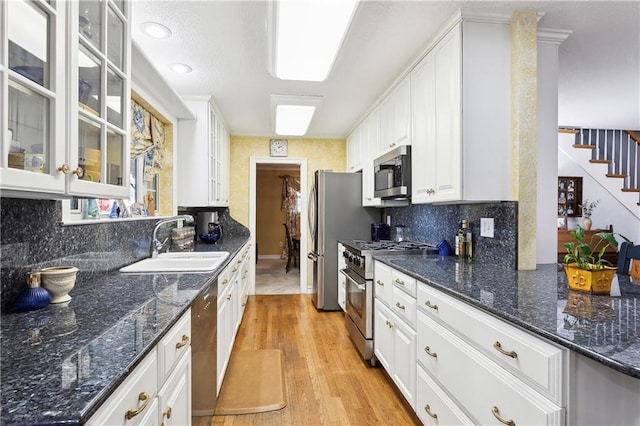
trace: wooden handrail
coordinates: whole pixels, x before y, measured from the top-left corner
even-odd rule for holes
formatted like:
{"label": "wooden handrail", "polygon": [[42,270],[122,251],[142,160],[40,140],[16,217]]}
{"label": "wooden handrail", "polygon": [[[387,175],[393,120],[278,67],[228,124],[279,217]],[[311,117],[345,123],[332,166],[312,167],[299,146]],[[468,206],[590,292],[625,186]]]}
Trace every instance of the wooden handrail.
{"label": "wooden handrail", "polygon": [[626,133],[634,140],[640,145],[640,135],[634,131],[630,130],[625,130]]}

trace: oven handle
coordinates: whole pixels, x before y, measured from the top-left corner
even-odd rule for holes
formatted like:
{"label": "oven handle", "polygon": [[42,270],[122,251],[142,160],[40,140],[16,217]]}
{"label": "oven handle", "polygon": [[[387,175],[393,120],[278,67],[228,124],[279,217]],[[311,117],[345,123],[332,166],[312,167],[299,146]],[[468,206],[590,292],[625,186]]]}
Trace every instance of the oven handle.
{"label": "oven handle", "polygon": [[366,286],[363,284],[358,283],[356,280],[355,280],[348,274],[346,269],[343,269],[339,271],[350,281],[355,284],[357,288],[362,291],[366,291]]}

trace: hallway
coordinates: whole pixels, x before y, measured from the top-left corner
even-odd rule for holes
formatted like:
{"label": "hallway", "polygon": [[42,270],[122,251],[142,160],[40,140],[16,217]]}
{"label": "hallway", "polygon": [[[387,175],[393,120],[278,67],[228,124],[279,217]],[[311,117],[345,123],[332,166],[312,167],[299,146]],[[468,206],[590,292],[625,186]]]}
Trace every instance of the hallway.
{"label": "hallway", "polygon": [[300,294],[300,271],[299,266],[291,268],[289,272],[285,274],[286,259],[260,259],[256,265],[255,278],[255,295],[262,295],[291,294]]}

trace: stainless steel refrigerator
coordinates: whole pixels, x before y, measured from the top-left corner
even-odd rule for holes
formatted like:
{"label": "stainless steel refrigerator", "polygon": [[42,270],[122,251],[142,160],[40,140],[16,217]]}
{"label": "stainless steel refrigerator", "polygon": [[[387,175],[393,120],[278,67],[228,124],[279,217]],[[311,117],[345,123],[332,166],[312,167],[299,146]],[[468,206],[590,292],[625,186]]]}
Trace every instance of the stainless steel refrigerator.
{"label": "stainless steel refrigerator", "polygon": [[313,261],[313,302],[317,309],[326,310],[339,310],[338,300],[337,257],[337,240],[357,239],[370,240],[370,223],[378,223],[380,216],[379,211],[374,208],[362,208],[362,175],[358,173],[347,173],[333,172],[329,170],[316,170],[314,178],[314,182],[309,199],[309,226],[314,250],[307,257]]}

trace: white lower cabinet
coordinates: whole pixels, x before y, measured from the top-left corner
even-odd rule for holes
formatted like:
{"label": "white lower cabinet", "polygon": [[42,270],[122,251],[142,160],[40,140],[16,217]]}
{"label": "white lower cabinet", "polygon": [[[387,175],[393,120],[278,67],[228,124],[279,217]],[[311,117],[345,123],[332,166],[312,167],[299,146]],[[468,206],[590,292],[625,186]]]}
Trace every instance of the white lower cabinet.
{"label": "white lower cabinet", "polygon": [[251,243],[247,243],[236,255],[218,277],[217,339],[217,392],[219,393],[222,385],[238,329],[241,322],[248,295],[249,268],[253,258],[250,252]]}
{"label": "white lower cabinet", "polygon": [[376,357],[387,371],[411,406],[415,409],[415,390],[416,380],[415,376],[416,362],[416,332],[380,301],[376,299],[374,311],[374,350]]}
{"label": "white lower cabinet", "polygon": [[473,425],[474,423],[464,412],[430,376],[421,365],[417,365],[416,401],[416,413],[424,425]]}
{"label": "white lower cabinet", "polygon": [[191,424],[191,380],[192,372],[190,358],[191,347],[187,348],[188,356],[183,357],[180,362],[176,365],[175,369],[159,392],[158,395],[159,408],[161,419],[161,423],[166,426],[177,425],[186,425]]}
{"label": "white lower cabinet", "polygon": [[135,368],[90,419],[87,423],[91,425],[159,425],[164,421],[165,425],[190,424],[191,418],[191,312],[189,309],[172,328],[142,361]]}
{"label": "white lower cabinet", "polygon": [[376,260],[374,267],[375,299],[374,318],[374,339],[375,355],[423,423],[431,425],[471,424],[544,425],[564,425],[566,421],[569,351],[480,310]]}
{"label": "white lower cabinet", "polygon": [[419,311],[418,316],[418,360],[434,379],[438,381],[479,424],[496,424],[496,421],[506,424],[559,425],[564,424],[564,409],[547,399],[520,380],[484,356],[460,338]]}

